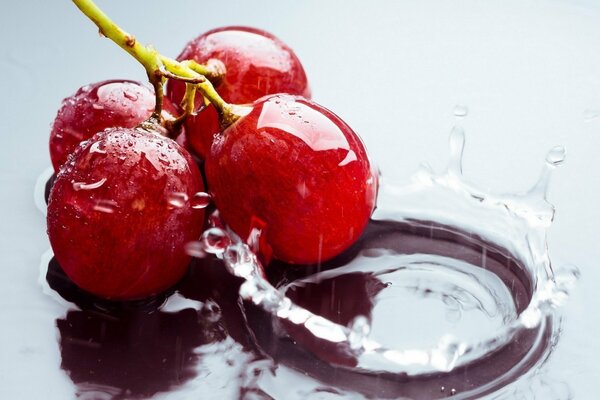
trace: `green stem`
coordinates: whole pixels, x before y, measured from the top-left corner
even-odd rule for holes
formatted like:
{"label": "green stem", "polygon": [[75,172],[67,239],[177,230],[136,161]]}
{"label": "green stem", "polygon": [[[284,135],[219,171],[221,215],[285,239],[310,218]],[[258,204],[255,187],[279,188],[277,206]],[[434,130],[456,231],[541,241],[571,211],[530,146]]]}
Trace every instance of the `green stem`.
{"label": "green stem", "polygon": [[142,45],[131,35],[123,30],[115,23],[91,0],[72,0],[75,5],[93,22],[97,25],[101,33],[125,50],[144,66],[146,70],[151,83],[155,87],[157,98],[156,114],[160,115],[160,110],[162,106],[162,89],[165,77],[182,80],[194,84],[204,97],[214,105],[221,117],[224,126],[228,126],[240,117],[236,112],[236,107],[227,103],[222,99],[206,76],[197,71],[207,72],[209,76],[214,75],[215,69],[192,62],[180,62],[160,54],[152,47]]}

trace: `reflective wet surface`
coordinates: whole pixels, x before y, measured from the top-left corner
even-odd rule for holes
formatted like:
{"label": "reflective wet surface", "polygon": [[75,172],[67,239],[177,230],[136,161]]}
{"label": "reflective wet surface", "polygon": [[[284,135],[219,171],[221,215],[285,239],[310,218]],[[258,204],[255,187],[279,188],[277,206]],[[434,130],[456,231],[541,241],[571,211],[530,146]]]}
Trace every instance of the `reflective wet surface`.
{"label": "reflective wet surface", "polygon": [[[481,359],[447,373],[424,374],[412,379],[406,375],[356,369],[357,360],[350,354],[339,352],[335,345],[282,320],[275,319],[251,303],[239,301],[238,291],[241,280],[230,275],[221,260],[210,257],[195,260],[189,273],[172,292],[143,301],[127,303],[108,302],[81,291],[66,276],[52,257],[44,274],[48,287],[71,305],[64,316],[56,320],[61,351],[61,366],[82,396],[104,393],[110,398],[138,398],[167,393],[200,393],[208,388],[185,388],[206,369],[203,353],[209,347],[235,341],[237,346],[222,347],[220,368],[227,369],[240,364],[240,376],[228,383],[244,392],[284,392],[289,382],[272,372],[288,368],[307,376],[295,390],[298,396],[316,383],[348,396],[426,399],[443,398],[453,393],[459,398],[475,398],[502,388],[509,382],[539,367],[550,353],[551,342],[557,340],[556,321],[549,316],[539,327],[518,333],[507,345]],[[513,319],[531,297],[530,284],[516,260],[506,257],[501,250],[476,238],[468,238],[445,227],[429,223],[405,224],[373,221],[358,244],[341,257],[319,267],[296,267],[280,264],[269,269],[270,280],[282,288],[295,303],[334,322],[347,325],[363,316],[371,327],[371,336],[388,345],[432,345],[426,339],[454,328],[473,334],[494,328],[493,322],[500,312],[489,308],[511,304],[504,318]],[[487,287],[490,293],[507,296],[496,303],[477,291],[468,289],[469,281],[462,277],[450,291],[435,285],[453,285],[441,269],[434,278],[426,279],[429,264],[419,262],[418,268],[399,265],[397,270],[383,268],[377,252],[383,250],[389,255],[427,255],[418,258],[463,260],[468,267],[448,270],[466,272],[476,279],[478,273],[497,275],[496,287]],[[364,254],[380,263],[362,266],[362,271],[343,272]],[[242,376],[256,374],[254,382],[247,382]],[[414,276],[393,277],[408,271]],[[499,276],[511,283],[510,290]],[[263,387],[269,378],[272,388]],[[433,298],[437,304],[427,305]],[[224,373],[216,368],[212,373]]]}

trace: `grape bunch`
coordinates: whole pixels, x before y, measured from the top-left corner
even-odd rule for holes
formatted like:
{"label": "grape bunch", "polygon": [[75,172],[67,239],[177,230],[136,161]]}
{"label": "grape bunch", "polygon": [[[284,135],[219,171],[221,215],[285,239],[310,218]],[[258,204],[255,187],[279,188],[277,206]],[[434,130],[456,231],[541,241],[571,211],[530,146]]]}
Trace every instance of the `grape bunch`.
{"label": "grape bunch", "polygon": [[107,299],[130,301],[159,293],[174,285],[185,273],[190,262],[185,245],[198,239],[206,223],[205,206],[212,200],[223,222],[243,240],[259,230],[261,246],[257,250],[265,264],[272,258],[291,264],[314,264],[339,255],[358,239],[374,210],[378,177],[359,136],[338,116],[310,99],[311,90],[303,67],[293,50],[272,34],[258,29],[235,26],[211,30],[190,41],[176,60],[141,44],[111,21],[91,0],[72,0],[99,28],[102,34],[114,41],[139,61],[148,73],[150,85],[122,79],[86,85],[64,100],[50,133],[50,156],[57,175],[49,196],[47,220],[48,235],[56,259],[68,276],[82,289]]}

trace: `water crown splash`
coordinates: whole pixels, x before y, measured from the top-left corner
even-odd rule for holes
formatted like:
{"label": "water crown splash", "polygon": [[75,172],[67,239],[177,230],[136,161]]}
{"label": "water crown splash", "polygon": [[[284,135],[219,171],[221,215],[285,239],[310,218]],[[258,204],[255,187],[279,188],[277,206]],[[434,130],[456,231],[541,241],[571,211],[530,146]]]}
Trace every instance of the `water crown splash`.
{"label": "water crown splash", "polygon": [[[324,361],[342,368],[370,373],[389,373],[407,376],[447,373],[494,354],[501,355],[515,341],[530,347],[521,357],[544,353],[541,343],[548,343],[557,330],[553,320],[556,309],[564,303],[580,274],[575,267],[569,266],[553,270],[546,246],[546,231],[554,218],[554,208],[546,199],[552,169],[564,163],[565,151],[560,145],[549,151],[538,182],[524,194],[491,194],[466,181],[461,170],[465,140],[464,130],[457,125],[450,134],[450,160],[444,172],[438,174],[426,167],[421,168],[407,185],[394,185],[382,178],[377,208],[372,219],[374,224],[399,224],[412,229],[429,230],[430,239],[449,236],[478,247],[480,255],[479,263],[446,254],[429,254],[425,251],[394,252],[383,245],[362,249],[347,265],[321,272],[278,289],[269,283],[258,259],[249,246],[226,227],[212,227],[199,242],[189,247],[197,255],[202,252],[215,254],[222,259],[229,272],[245,280],[239,291],[240,297],[264,310],[271,315],[281,334],[289,334]],[[299,287],[338,278],[353,273],[365,274],[382,285],[373,297],[372,315],[358,315],[346,325],[335,322],[293,302],[287,294]],[[449,323],[429,335],[430,342],[409,339],[397,334],[393,338],[382,336],[377,321],[395,315],[403,303],[418,306],[434,298],[441,300]],[[328,349],[325,353],[313,346],[315,340]],[[431,331],[414,325],[404,331]],[[515,367],[524,364],[524,360],[514,360]],[[392,310],[382,311],[391,300]],[[493,261],[502,257],[503,263]]]}

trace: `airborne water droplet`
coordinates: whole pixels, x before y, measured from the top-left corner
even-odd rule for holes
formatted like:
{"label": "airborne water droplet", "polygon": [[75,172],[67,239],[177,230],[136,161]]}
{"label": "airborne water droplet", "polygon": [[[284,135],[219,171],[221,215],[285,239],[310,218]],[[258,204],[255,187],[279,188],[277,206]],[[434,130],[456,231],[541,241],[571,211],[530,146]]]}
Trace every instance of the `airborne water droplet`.
{"label": "airborne water droplet", "polygon": [[546,157],[546,161],[549,165],[556,166],[562,165],[564,163],[566,156],[566,149],[562,146],[555,146],[548,152]]}
{"label": "airborne water droplet", "polygon": [[469,111],[467,106],[463,104],[457,104],[454,108],[453,112],[454,116],[459,117],[463,117],[467,116]]}
{"label": "airborne water droplet", "polygon": [[194,209],[204,209],[210,204],[211,198],[210,194],[203,192],[199,192],[195,194],[194,195],[191,200],[191,207]]}

